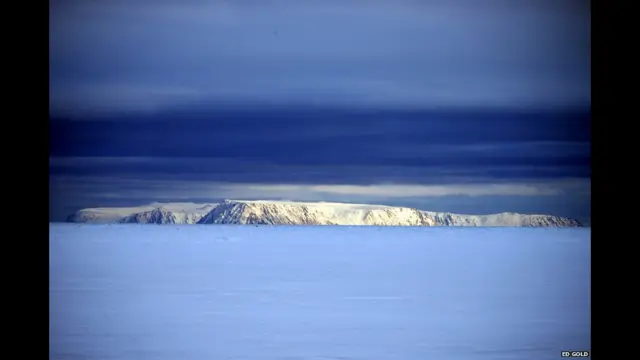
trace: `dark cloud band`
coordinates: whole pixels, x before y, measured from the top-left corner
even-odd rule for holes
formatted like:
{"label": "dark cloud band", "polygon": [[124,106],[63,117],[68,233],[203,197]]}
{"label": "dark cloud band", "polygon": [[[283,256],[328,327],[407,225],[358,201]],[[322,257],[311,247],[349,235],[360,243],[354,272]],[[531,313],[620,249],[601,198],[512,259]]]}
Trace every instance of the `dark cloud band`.
{"label": "dark cloud band", "polygon": [[[498,181],[502,179],[584,177],[590,177],[590,117],[588,112],[534,114],[502,113],[392,112],[352,113],[337,111],[285,111],[245,112],[180,112],[143,117],[85,121],[51,120],[51,154],[52,158],[89,157],[93,161],[57,161],[51,171],[58,174],[143,174],[176,174],[215,181],[298,183],[375,183],[379,182],[434,183],[462,178],[484,177]],[[122,159],[99,163],[98,158]]]}

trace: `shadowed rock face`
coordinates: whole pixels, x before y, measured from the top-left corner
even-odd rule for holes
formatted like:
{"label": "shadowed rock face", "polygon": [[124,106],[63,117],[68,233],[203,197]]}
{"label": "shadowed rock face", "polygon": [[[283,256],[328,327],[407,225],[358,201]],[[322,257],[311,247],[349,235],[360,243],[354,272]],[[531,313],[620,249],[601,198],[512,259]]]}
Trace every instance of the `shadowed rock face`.
{"label": "shadowed rock face", "polygon": [[208,213],[200,211],[198,212],[174,211],[161,208],[157,208],[152,210],[133,214],[125,217],[118,222],[123,223],[158,224],[195,224]]}
{"label": "shadowed rock face", "polygon": [[424,212],[436,222],[439,226],[504,226],[527,227],[583,227],[581,223],[574,219],[567,218],[548,215],[535,215],[511,213],[505,213],[486,215],[465,215],[446,213]]}
{"label": "shadowed rock face", "polygon": [[277,204],[259,203],[261,204],[225,201],[200,220],[198,224],[258,224],[281,225],[329,225],[334,224],[322,216],[322,213],[315,209],[311,209],[307,206],[294,204]]}

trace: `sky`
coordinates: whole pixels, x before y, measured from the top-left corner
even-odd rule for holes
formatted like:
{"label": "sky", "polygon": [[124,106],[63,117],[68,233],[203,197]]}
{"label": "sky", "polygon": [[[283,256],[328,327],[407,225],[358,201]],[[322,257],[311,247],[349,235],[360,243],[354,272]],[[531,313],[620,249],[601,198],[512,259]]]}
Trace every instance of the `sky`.
{"label": "sky", "polygon": [[126,206],[175,201],[215,202],[224,199],[269,199],[358,202],[408,206],[428,210],[475,214],[506,212],[537,213],[571,217],[590,224],[590,5],[588,1],[506,0],[451,1],[407,0],[292,0],[180,1],[176,0],[110,1],[50,0],[50,220],[63,222],[70,213],[85,207]]}

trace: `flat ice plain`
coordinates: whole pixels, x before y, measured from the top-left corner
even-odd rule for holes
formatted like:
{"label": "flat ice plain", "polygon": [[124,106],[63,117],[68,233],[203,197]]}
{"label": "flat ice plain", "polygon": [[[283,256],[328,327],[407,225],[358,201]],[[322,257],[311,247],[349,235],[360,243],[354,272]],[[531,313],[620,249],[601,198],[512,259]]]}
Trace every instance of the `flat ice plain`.
{"label": "flat ice plain", "polygon": [[342,226],[108,225],[50,224],[50,359],[225,360],[268,360],[485,359],[558,359],[562,350],[590,350],[590,228],[352,227]]}

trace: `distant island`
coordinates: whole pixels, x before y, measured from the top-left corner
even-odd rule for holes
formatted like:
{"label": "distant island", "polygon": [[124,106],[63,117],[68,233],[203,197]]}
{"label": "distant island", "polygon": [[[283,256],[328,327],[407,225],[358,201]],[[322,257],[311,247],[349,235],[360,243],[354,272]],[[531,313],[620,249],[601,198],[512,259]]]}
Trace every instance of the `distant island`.
{"label": "distant island", "polygon": [[324,202],[306,202],[255,200],[226,200],[220,203],[206,204],[184,203],[156,203],[137,207],[89,208],[80,210],[69,216],[66,222],[79,223],[181,224],[302,225],[353,225],[388,226],[497,226],[520,227],[584,227],[581,223],[574,219],[549,215],[507,213],[484,215],[470,215],[425,211],[413,208],[377,205]]}

